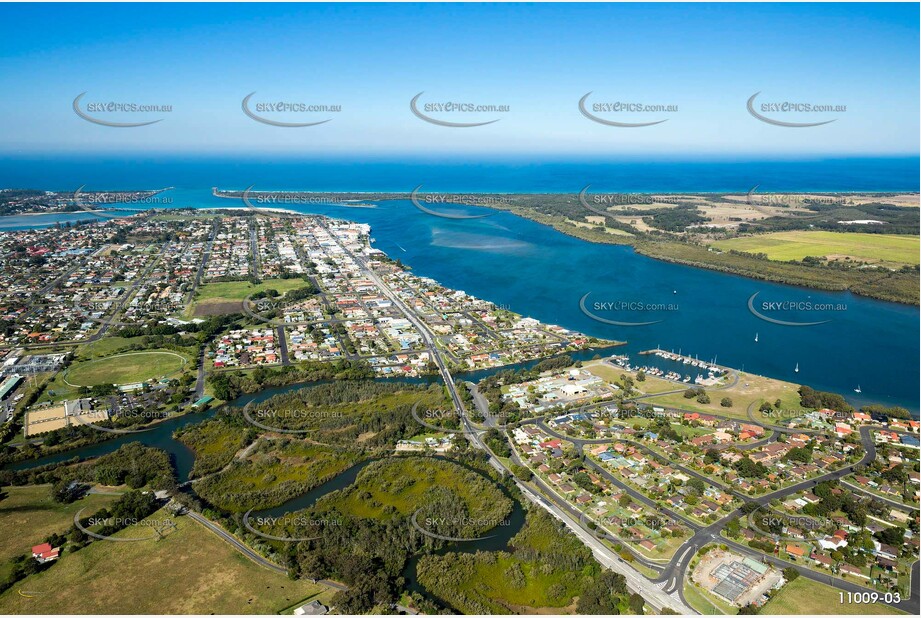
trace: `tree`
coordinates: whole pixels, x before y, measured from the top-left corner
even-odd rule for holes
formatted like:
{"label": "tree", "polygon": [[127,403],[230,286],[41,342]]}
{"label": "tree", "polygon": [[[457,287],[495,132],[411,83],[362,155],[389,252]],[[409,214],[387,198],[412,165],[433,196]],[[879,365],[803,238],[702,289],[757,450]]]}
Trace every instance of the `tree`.
{"label": "tree", "polygon": [[728,397],[723,397],[720,402],[721,407],[731,408],[733,405],[732,399]]}
{"label": "tree", "polygon": [[[619,606],[624,595],[628,594],[625,578],[621,575],[609,570],[605,570],[589,584],[579,597],[576,609],[578,614],[589,615],[615,615],[620,614]],[[634,594],[629,596],[628,605],[631,609],[637,606],[638,610],[634,613],[642,614],[643,598]]]}
{"label": "tree", "polygon": [[738,609],[737,615],[755,615],[759,613],[757,607],[752,604],[748,604]]}
{"label": "tree", "polygon": [[726,531],[729,536],[734,538],[739,536],[740,531],[741,527],[739,519],[735,518],[726,523]]}
{"label": "tree", "polygon": [[698,478],[694,477],[687,482],[687,486],[692,489],[699,494],[703,494],[706,488],[704,481]]}
{"label": "tree", "polygon": [[528,468],[516,464],[512,464],[510,468],[511,471],[517,479],[525,482],[529,481],[533,478],[533,474]]}

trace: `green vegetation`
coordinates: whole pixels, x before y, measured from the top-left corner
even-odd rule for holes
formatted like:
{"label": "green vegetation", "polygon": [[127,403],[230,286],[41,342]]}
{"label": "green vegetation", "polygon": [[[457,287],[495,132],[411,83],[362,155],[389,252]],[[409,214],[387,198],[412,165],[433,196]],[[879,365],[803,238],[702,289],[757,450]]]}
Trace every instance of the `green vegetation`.
{"label": "green vegetation", "polygon": [[[419,410],[437,410],[448,409],[443,388],[437,385],[425,386],[363,380],[359,381],[342,381],[312,386],[273,397],[247,411],[251,419],[267,427],[303,432],[299,436],[315,442],[356,449],[394,449],[396,441],[431,431],[411,417],[414,405]],[[431,425],[441,422],[436,419]]]}
{"label": "green vegetation", "polygon": [[840,412],[848,413],[853,411],[853,407],[849,405],[843,397],[836,393],[817,391],[810,387],[803,385],[799,390],[802,406],[815,409],[831,409]]}
{"label": "green vegetation", "polygon": [[848,603],[845,596],[845,603],[841,602],[840,591],[832,587],[800,576],[796,581],[788,583],[761,608],[758,613],[772,615],[794,614],[805,615],[811,614],[832,615],[868,615],[901,614],[905,613],[880,603],[872,604]]}
{"label": "green vegetation", "polygon": [[261,439],[245,459],[232,461],[226,469],[197,483],[196,490],[199,496],[214,506],[223,510],[240,512],[255,508],[266,508],[278,505],[319,485],[359,462],[361,458],[358,452],[315,445],[299,439],[281,438],[277,439]]}
{"label": "green vegetation", "polygon": [[131,352],[88,361],[75,363],[68,368],[65,377],[66,382],[78,386],[91,386],[107,384],[131,384],[171,376],[180,371],[189,361],[186,357],[168,350],[151,350],[143,352]]}
{"label": "green vegetation", "polygon": [[[802,407],[798,384],[740,372],[738,383],[728,388],[710,388],[706,402],[697,398],[699,393],[695,388],[693,396],[687,399],[684,393],[677,393],[650,397],[644,401],[652,405],[672,407],[685,410],[731,417],[748,421],[747,409],[751,404],[755,404],[754,416],[758,420],[757,406],[764,401],[775,402],[780,399],[782,409],[796,409]],[[722,398],[731,398],[732,407],[722,406]],[[770,425],[770,418],[765,416],[764,421]],[[672,390],[679,388],[672,383]]]}
{"label": "green vegetation", "polygon": [[18,471],[6,470],[0,472],[0,485],[31,485],[47,483],[58,483],[63,484],[75,481],[86,483],[99,483],[105,485],[127,485],[132,488],[150,487],[154,489],[172,489],[176,483],[175,472],[169,457],[164,451],[144,446],[136,441],[122,446],[115,451],[94,459],[83,462],[71,461]]}
{"label": "green vegetation", "polygon": [[195,478],[219,471],[230,463],[236,453],[254,440],[257,433],[254,427],[246,423],[240,416],[223,413],[216,418],[200,423],[187,426],[174,433],[174,437],[186,445],[195,452],[195,460],[189,478]]}
{"label": "green vegetation", "polygon": [[638,253],[661,260],[736,274],[760,280],[765,280],[818,289],[840,291],[848,290],[856,294],[891,301],[917,305],[919,301],[919,277],[917,267],[905,267],[896,271],[885,268],[854,268],[838,263],[813,263],[772,261],[767,258],[746,253],[712,251],[706,246],[676,241],[648,241],[636,243],[635,247]]}
{"label": "green vegetation", "polygon": [[[228,544],[193,520],[158,511],[151,518],[158,519],[172,518],[178,526],[161,540],[145,540],[127,543],[97,541],[75,553],[65,553],[50,569],[27,578],[0,596],[0,613],[7,614],[181,614],[238,613],[274,614],[318,593],[321,601],[329,603],[333,593],[328,588],[304,580],[292,581],[284,575],[271,572],[245,558]],[[114,536],[127,538],[150,535],[150,527],[130,526]],[[134,593],[128,594],[120,582],[145,582]],[[20,589],[40,593],[32,596],[18,594]]]}
{"label": "green vegetation", "polygon": [[296,383],[326,380],[345,381],[371,378],[375,375],[368,364],[362,361],[356,362],[344,360],[332,363],[324,362],[308,362],[271,369],[261,367],[248,371],[223,371],[210,374],[208,378],[208,387],[217,399],[230,401],[246,393],[254,393],[269,387],[283,386]]}
{"label": "green vegetation", "polygon": [[289,291],[304,288],[306,284],[303,279],[293,278],[291,279],[276,279],[255,283],[249,280],[212,282],[201,285],[196,291],[195,297],[187,310],[185,315],[209,315],[217,310],[221,313],[234,313],[242,310],[242,301],[252,295],[273,290],[283,294]]}
{"label": "green vegetation", "polygon": [[316,506],[315,510],[323,514],[333,511],[354,517],[387,521],[396,518],[406,520],[418,511],[417,522],[422,528],[439,535],[470,538],[481,535],[504,520],[512,508],[512,501],[502,493],[495,484],[480,474],[450,461],[425,457],[399,457],[375,462],[361,471],[354,484],[345,490],[325,497]]}
{"label": "green vegetation", "polygon": [[735,250],[753,254],[765,254],[768,259],[784,261],[801,260],[807,256],[844,259],[845,255],[850,258],[863,261],[905,264],[919,264],[919,237],[915,235],[905,235],[820,231],[785,231],[723,240],[713,243],[714,247],[724,251]]}
{"label": "green vegetation", "polygon": [[24,553],[53,533],[61,533],[72,527],[74,515],[83,508],[88,512],[94,512],[114,502],[116,496],[108,495],[90,494],[75,502],[67,503],[60,503],[53,498],[51,484],[44,484],[18,487],[7,487],[0,490],[5,497],[0,498],[0,563],[4,562]]}
{"label": "green vegetation", "polygon": [[76,355],[76,359],[94,359],[112,355],[127,351],[142,349],[147,349],[144,341],[145,337],[129,337],[107,336],[87,344],[80,348]]}
{"label": "green vegetation", "polygon": [[419,560],[417,572],[421,583],[463,613],[474,614],[542,613],[551,608],[556,613],[605,614],[642,613],[642,598],[628,593],[623,577],[610,571],[603,571],[583,544],[546,513],[535,509],[528,511],[525,527],[511,541],[512,552],[451,553],[444,555],[426,555]]}
{"label": "green vegetation", "polygon": [[[336,595],[334,602],[340,613],[365,613],[397,601],[405,590],[402,575],[410,557],[422,551],[443,547],[445,542],[420,533],[411,524],[411,515],[421,508],[416,522],[421,525],[432,523],[439,533],[460,532],[459,536],[469,536],[479,530],[483,520],[504,517],[511,504],[496,484],[494,471],[487,464],[485,455],[462,446],[456,458],[400,457],[374,462],[361,471],[353,485],[324,497],[311,509],[291,514],[295,522],[311,521],[311,534],[303,535],[303,529],[282,529],[303,536],[319,536],[315,540],[301,543],[260,543],[283,564],[287,564],[295,576],[315,579],[328,578],[348,584],[349,590]],[[438,607],[413,595],[416,604],[430,613],[438,613]],[[467,524],[457,527],[426,521],[438,518]],[[227,526],[240,530],[239,516],[228,519]],[[474,511],[486,508],[485,515]],[[261,540],[251,537],[258,545]]]}

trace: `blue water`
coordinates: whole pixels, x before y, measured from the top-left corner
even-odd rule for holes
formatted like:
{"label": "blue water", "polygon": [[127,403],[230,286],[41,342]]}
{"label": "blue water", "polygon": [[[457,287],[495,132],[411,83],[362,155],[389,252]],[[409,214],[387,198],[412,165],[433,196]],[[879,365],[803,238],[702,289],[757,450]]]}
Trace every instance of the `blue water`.
{"label": "blue water", "polygon": [[[0,216],[0,231],[10,231],[30,229],[39,229],[51,227],[60,224],[72,224],[80,222],[88,222],[99,221],[101,217],[85,212],[74,212],[72,213],[58,213]],[[133,213],[112,210],[105,214],[109,215],[128,215]]]}
{"label": "blue water", "polygon": [[[540,320],[606,338],[629,342],[620,352],[631,354],[658,346],[756,373],[842,393],[855,405],[874,403],[903,406],[918,413],[919,309],[878,301],[843,293],[824,292],[776,284],[658,261],[635,254],[629,247],[587,243],[510,214],[483,210],[492,216],[474,220],[449,220],[424,214],[407,201],[381,202],[375,208],[305,205],[287,207],[371,224],[376,246],[420,274]],[[183,162],[131,161],[113,165],[58,161],[47,165],[42,183],[38,162],[20,160],[0,166],[0,186],[38,187],[64,190],[86,184],[86,190],[179,187],[168,193],[174,207],[228,207],[242,204],[210,196],[210,187],[303,190],[407,190],[419,184],[442,191],[575,191],[592,182],[592,191],[744,191],[758,183],[761,191],[799,191],[918,190],[918,158],[757,162],[666,162],[586,164],[581,163],[466,165],[372,162],[363,164],[290,162],[189,161]],[[805,301],[845,306],[838,311],[768,313],[773,317],[790,321],[831,320],[816,326],[790,328],[760,320],[748,310],[747,301],[756,291],[760,301]],[[604,318],[630,322],[663,320],[657,324],[633,327],[614,326],[595,321],[582,312],[578,301],[590,292],[589,302],[634,301],[677,305],[677,310],[649,312],[594,312]],[[852,391],[860,384],[861,396]]]}
{"label": "blue water", "polygon": [[255,183],[257,189],[296,189],[320,191],[408,191],[421,183],[428,190],[484,192],[577,192],[589,183],[594,191],[647,192],[745,192],[757,184],[760,191],[919,191],[918,157],[782,159],[770,161],[736,158],[731,160],[706,158],[676,160],[668,158],[541,161],[508,158],[488,160],[448,161],[431,158],[391,160],[370,157],[364,160],[327,158],[322,160],[301,158],[235,157],[220,158],[167,155],[111,155],[33,156],[0,154],[0,187],[35,188],[70,192],[85,184],[87,189],[132,189],[172,187],[194,189],[215,186],[244,188]]}

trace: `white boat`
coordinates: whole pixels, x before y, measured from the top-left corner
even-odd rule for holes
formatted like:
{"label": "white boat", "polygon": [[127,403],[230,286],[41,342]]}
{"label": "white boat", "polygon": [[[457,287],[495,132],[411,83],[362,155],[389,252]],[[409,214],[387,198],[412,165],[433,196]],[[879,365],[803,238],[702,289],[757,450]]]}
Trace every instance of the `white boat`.
{"label": "white boat", "polygon": [[757,343],[758,341],[758,334],[757,332],[754,338],[754,342]]}
{"label": "white boat", "polygon": [[797,363],[794,371],[798,373],[799,371],[799,367],[798,363]]}
{"label": "white boat", "polygon": [[860,385],[858,385],[854,390],[855,393],[861,393],[862,391]]}

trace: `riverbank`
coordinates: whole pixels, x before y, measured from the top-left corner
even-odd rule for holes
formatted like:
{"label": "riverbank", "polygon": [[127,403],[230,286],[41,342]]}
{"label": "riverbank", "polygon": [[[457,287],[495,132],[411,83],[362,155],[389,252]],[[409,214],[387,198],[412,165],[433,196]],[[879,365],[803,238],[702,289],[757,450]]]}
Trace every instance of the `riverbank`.
{"label": "riverbank", "polygon": [[547,226],[567,235],[594,243],[632,246],[637,253],[662,261],[743,276],[748,278],[829,291],[848,291],[858,295],[879,300],[917,306],[921,303],[919,270],[911,272],[892,271],[884,274],[874,270],[863,270],[769,260],[738,252],[725,252],[715,251],[703,245],[673,240],[654,239],[646,235],[637,236],[614,234],[591,227],[578,226],[567,218],[544,215],[528,208],[504,206],[486,201],[482,207],[504,210]]}
{"label": "riverbank", "polygon": [[[663,261],[743,276],[748,278],[829,291],[847,291],[869,298],[917,306],[921,303],[921,279],[917,268],[912,271],[836,266],[815,262],[769,260],[763,257],[736,251],[726,252],[715,250],[707,245],[642,225],[633,226],[625,221],[636,208],[610,212],[606,217],[598,213],[608,212],[604,204],[592,209],[600,220],[586,225],[581,219],[592,213],[578,204],[585,199],[565,194],[493,193],[466,193],[461,196],[443,195],[445,205],[462,205],[505,211],[552,228],[564,234],[593,243],[631,246],[639,254]],[[292,191],[285,195],[303,195],[305,199],[320,200],[327,199],[334,203],[350,200],[384,201],[403,200],[424,201],[413,193],[302,192]],[[705,193],[648,195],[649,201],[640,200],[640,205],[661,207],[684,200],[701,200],[705,203],[727,201],[724,193]],[[739,205],[742,221],[755,222],[765,207],[755,206],[746,210],[744,198]],[[841,195],[870,196],[871,192],[820,194],[809,194],[810,199],[843,199]],[[242,192],[220,190],[215,187],[212,195],[224,199],[242,199]],[[781,204],[790,198],[802,195],[771,196]],[[251,192],[250,198],[261,195],[271,196],[274,192]],[[633,215],[633,219],[641,219],[643,215]],[[909,194],[894,194],[900,197]]]}

